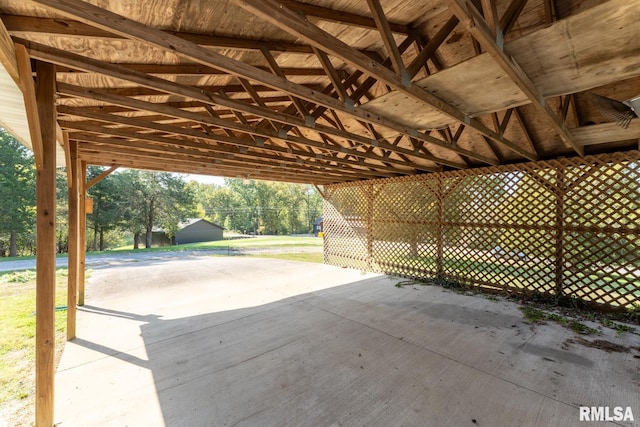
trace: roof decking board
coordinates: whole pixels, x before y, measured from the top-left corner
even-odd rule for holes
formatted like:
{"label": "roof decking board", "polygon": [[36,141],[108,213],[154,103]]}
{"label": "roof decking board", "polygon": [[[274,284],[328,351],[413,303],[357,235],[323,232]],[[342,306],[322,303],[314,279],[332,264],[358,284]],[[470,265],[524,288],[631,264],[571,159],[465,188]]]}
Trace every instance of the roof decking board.
{"label": "roof decking board", "polygon": [[[380,80],[361,93],[364,106],[358,110],[374,109],[383,120],[365,125],[358,123],[358,116],[332,102],[320,108],[317,104],[322,97],[310,96],[300,104],[310,117],[304,117],[290,107],[291,89],[301,85],[319,93],[332,94],[329,77],[318,74],[322,66],[307,43],[228,1],[155,1],[89,2],[110,9],[150,27],[168,31],[201,44],[220,43],[227,47],[205,48],[249,66],[267,67],[267,62],[257,47],[266,47],[285,73],[287,85],[265,88],[262,75],[250,82],[259,98],[245,92],[237,77],[214,71],[146,41],[134,41],[76,22],[60,13],[27,3],[10,0],[0,2],[0,15],[13,37],[56,47],[61,51],[77,53],[80,58],[95,58],[107,63],[133,64],[142,71],[140,80],[123,80],[103,74],[99,68],[90,72],[71,72],[62,65],[57,81],[85,88],[100,88],[112,93],[181,108],[207,116],[206,103],[227,122],[244,120],[250,125],[274,129],[262,117],[278,117],[274,125],[291,138],[300,134],[313,144],[267,138],[261,147],[248,148],[248,155],[265,153],[269,146],[295,150],[280,156],[297,164],[314,161],[300,154],[323,157],[328,153],[321,145],[335,149],[332,169],[340,158],[362,171],[361,179],[377,175],[418,173],[417,168],[470,167],[523,160],[519,154],[499,144],[489,144],[475,131],[466,128],[454,144],[450,139],[462,126],[420,102],[407,102],[413,93],[407,92],[402,97]],[[576,94],[569,108],[568,127],[577,127],[573,137],[588,144],[589,152],[637,147],[633,137],[627,139],[622,130],[591,124],[607,121],[589,105],[584,89],[622,100],[640,92],[637,39],[631,27],[638,20],[639,1],[571,0],[560,5],[559,17],[569,17],[551,25],[545,19],[542,0],[529,0],[506,38],[508,48],[519,63],[541,70],[530,76],[542,94]],[[544,117],[529,107],[528,101],[487,54],[476,55],[465,25],[459,24],[435,52],[435,62],[429,60],[429,77],[421,70],[416,83],[431,90],[462,113],[477,117],[477,123],[491,131],[495,126],[490,113],[496,110],[501,121],[508,108],[516,107],[528,131],[521,126],[514,113],[504,129],[504,137],[527,152],[537,151],[544,157],[571,155]],[[307,0],[303,3],[283,0],[284,6],[307,11],[307,20],[356,50],[367,49],[373,61],[382,61],[387,55],[381,34],[375,28],[366,2],[351,0]],[[408,27],[423,40],[432,36],[453,15],[443,0],[418,1],[379,0],[388,20],[392,23],[396,44],[404,40]],[[184,134],[154,133],[190,140],[194,131],[224,134],[221,129],[203,129],[196,123],[147,111],[120,107],[81,96],[71,97],[61,94],[57,101],[61,108],[60,119],[67,123],[88,123],[92,121],[68,114],[63,106],[145,120],[152,126],[170,124]],[[366,74],[354,79],[348,77],[358,69],[329,53],[333,67],[339,70],[341,79],[350,78],[347,93],[352,93],[368,79]],[[411,140],[412,131],[405,132],[401,127],[380,124],[403,122],[420,129],[441,128],[422,141]],[[569,46],[575,46],[576,60],[561,56],[551,59],[554,66],[561,64],[566,70],[552,70],[565,76],[557,79],[543,62]],[[204,97],[187,95],[203,92],[214,94],[221,90],[241,103],[210,104]],[[143,83],[143,79],[159,78],[179,84],[168,91]],[[155,64],[191,66],[188,72],[168,68],[154,73]],[[407,66],[419,52],[411,45],[401,58]],[[237,163],[226,167],[225,174],[244,173],[250,170]],[[512,2],[496,0],[499,16]],[[602,11],[616,7],[621,10],[606,20]],[[546,101],[559,112],[559,99],[552,97]],[[125,126],[102,125],[103,134]],[[518,50],[534,53],[529,57],[514,54]],[[611,69],[603,71],[598,54]],[[314,68],[312,73],[286,71]],[[240,106],[241,116],[228,110]],[[91,159],[98,162],[99,156],[93,149]],[[148,131],[136,131],[140,138]],[[142,165],[143,154],[135,158]],[[601,47],[594,39],[606,41]],[[262,102],[262,111],[253,108]]]}
{"label": "roof decking board", "polygon": [[[637,24],[640,20],[640,8],[636,5],[623,0],[612,0],[604,4],[507,44],[504,49],[515,57],[520,65],[544,96],[555,96],[586,90],[620,80],[640,75],[640,40],[637,36]],[[530,103],[526,97],[493,61],[488,54],[482,54],[441,72],[418,81],[418,85],[439,96],[471,116],[477,116]],[[392,92],[366,104],[362,107],[379,114],[383,111],[406,124],[421,129],[434,129],[451,124],[451,120],[401,93]]]}

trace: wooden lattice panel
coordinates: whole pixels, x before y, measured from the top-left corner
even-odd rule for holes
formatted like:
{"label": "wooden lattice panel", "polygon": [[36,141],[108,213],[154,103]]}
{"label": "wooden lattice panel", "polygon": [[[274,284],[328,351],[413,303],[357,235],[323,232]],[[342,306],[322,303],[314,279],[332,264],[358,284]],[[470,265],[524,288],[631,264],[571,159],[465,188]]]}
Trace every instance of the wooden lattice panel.
{"label": "wooden lattice panel", "polygon": [[531,293],[570,297],[611,307],[640,308],[640,151],[504,166],[327,186],[324,213],[325,259],[327,263],[417,278],[434,278],[511,293]]}
{"label": "wooden lattice panel", "polygon": [[371,235],[372,241],[371,261],[378,270],[397,274],[424,277],[425,274],[432,274],[436,272],[435,236],[434,231],[437,221],[437,198],[432,189],[421,180],[383,183],[373,185],[372,231]]}
{"label": "wooden lattice panel", "polygon": [[[359,269],[370,269],[368,261],[368,240],[367,236],[368,198],[369,187],[365,186],[359,186],[341,189],[337,191],[327,189],[326,195],[331,195],[331,199],[325,199],[323,208],[324,212],[324,218],[330,218],[329,221],[325,220],[323,225],[324,241],[324,263]],[[326,238],[327,234],[333,238]]]}
{"label": "wooden lattice panel", "polygon": [[565,183],[565,247],[563,276],[564,292],[585,300],[614,305],[627,306],[639,301],[640,275],[640,165],[637,161],[623,162],[611,165],[595,158],[593,163],[569,169]]}

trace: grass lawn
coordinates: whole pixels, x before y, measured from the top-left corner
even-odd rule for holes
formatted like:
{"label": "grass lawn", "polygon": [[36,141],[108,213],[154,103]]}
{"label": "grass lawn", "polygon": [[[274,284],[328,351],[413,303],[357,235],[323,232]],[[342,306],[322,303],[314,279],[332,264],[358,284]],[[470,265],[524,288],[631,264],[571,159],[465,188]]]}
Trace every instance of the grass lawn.
{"label": "grass lawn", "polygon": [[[0,337],[0,425],[31,425],[34,419],[35,367],[35,270],[24,270],[26,271],[0,273]],[[66,336],[66,310],[57,310],[55,314],[56,344],[56,365],[61,354]],[[66,306],[67,269],[58,269],[56,276],[56,306]]]}
{"label": "grass lawn", "polygon": [[143,249],[133,250],[132,245],[116,248],[108,252],[126,253],[143,251],[154,252],[202,250],[235,248],[242,249],[276,247],[322,247],[324,239],[315,237],[266,236],[257,237],[196,243],[190,244],[171,246],[158,247],[147,249]]}
{"label": "grass lawn", "polygon": [[323,263],[323,253],[280,253],[278,254],[267,254],[249,255],[253,257],[268,258],[285,260],[302,262]]}

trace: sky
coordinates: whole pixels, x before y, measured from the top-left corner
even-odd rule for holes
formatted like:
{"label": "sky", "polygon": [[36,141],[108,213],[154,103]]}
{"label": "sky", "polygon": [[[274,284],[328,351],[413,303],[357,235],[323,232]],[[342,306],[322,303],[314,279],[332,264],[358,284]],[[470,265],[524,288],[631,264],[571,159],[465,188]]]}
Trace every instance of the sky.
{"label": "sky", "polygon": [[222,177],[204,175],[188,174],[181,174],[186,182],[194,180],[201,183],[222,185],[224,183],[224,178]]}

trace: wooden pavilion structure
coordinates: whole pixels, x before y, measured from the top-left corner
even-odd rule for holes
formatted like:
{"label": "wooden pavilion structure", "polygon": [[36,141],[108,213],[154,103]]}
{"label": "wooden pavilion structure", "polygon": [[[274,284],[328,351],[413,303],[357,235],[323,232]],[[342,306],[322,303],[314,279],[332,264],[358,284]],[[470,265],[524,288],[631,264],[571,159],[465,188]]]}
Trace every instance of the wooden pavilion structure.
{"label": "wooden pavilion structure", "polygon": [[596,154],[637,150],[640,136],[640,120],[632,120],[626,129],[614,124],[593,105],[590,92],[621,102],[640,95],[640,0],[237,0],[121,0],[0,0],[0,124],[34,152],[37,169],[37,426],[53,425],[55,233],[55,168],[66,167],[69,187],[69,286],[68,339],[75,337],[75,306],[84,302],[83,258],[85,173],[87,163],[110,167],[98,180],[120,167],[307,183],[322,185]]}

